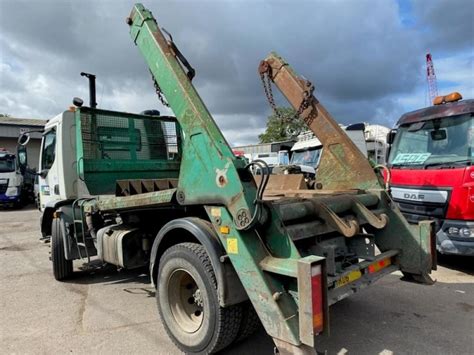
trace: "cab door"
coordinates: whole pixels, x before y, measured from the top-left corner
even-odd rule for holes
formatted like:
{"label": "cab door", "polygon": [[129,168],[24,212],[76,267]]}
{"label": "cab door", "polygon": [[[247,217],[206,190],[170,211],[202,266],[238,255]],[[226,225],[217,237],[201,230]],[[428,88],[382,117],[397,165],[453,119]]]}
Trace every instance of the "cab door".
{"label": "cab door", "polygon": [[56,156],[57,146],[57,134],[58,126],[53,126],[45,131],[43,135],[41,149],[39,169],[39,185],[40,209],[43,211],[46,205],[51,201],[55,201],[60,200],[59,191],[58,160]]}

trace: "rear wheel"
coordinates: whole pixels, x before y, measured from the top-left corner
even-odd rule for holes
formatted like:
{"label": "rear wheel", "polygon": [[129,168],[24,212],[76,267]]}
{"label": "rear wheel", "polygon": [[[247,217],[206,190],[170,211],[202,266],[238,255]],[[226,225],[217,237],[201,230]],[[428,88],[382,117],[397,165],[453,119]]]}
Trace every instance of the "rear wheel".
{"label": "rear wheel", "polygon": [[237,337],[242,317],[242,308],[238,305],[223,308],[219,306],[216,278],[211,263],[204,247],[194,243],[181,243],[170,248],[161,256],[157,282],[157,291],[156,295],[159,312],[168,335],[181,350],[187,353],[200,353],[207,354],[216,352],[226,347]]}
{"label": "rear wheel", "polygon": [[242,318],[238,334],[234,342],[238,342],[245,339],[253,334],[262,327],[261,322],[253,306],[250,301],[248,301],[242,304],[241,303],[242,309]]}
{"label": "rear wheel", "polygon": [[60,281],[65,280],[71,277],[73,273],[73,264],[72,260],[68,260],[65,258],[64,239],[61,219],[55,217],[52,222],[51,250],[51,258],[53,269],[53,274],[56,280]]}

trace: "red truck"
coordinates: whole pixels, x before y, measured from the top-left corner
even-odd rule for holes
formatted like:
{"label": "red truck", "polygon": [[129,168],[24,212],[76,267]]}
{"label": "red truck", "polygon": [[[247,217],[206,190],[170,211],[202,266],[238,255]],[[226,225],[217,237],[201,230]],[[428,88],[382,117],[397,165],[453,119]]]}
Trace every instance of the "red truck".
{"label": "red truck", "polygon": [[464,100],[458,92],[449,95],[437,97],[432,106],[404,114],[398,121],[395,128],[389,134],[387,140],[390,145],[388,167],[390,172],[389,181],[392,197],[410,223],[417,223],[422,220],[432,220],[436,221],[437,241],[437,250],[443,254],[474,255],[474,121],[473,117],[474,107],[474,99]]}

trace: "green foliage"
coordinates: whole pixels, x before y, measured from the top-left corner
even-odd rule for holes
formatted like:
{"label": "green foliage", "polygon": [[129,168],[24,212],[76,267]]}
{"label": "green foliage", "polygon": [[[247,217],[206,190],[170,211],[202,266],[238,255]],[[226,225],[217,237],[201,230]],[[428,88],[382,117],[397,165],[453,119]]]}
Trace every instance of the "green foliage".
{"label": "green foliage", "polygon": [[298,133],[306,129],[305,125],[303,121],[299,119],[294,119],[296,112],[293,108],[286,107],[277,108],[278,113],[280,114],[281,118],[274,113],[268,117],[267,122],[267,127],[264,133],[260,134],[258,137],[261,143],[268,143],[272,142],[283,141],[295,138]]}
{"label": "green foliage", "polygon": [[12,117],[8,114],[4,113],[0,113],[0,117]]}

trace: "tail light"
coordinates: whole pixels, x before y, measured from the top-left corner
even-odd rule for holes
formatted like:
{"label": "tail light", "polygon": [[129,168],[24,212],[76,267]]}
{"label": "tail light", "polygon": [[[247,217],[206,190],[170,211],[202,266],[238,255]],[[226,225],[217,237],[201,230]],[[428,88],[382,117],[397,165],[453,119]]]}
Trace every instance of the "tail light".
{"label": "tail light", "polygon": [[312,347],[315,345],[314,337],[328,329],[328,314],[327,291],[327,284],[325,266],[325,258],[314,256],[309,256],[298,260],[298,289],[299,311],[299,322],[300,340],[305,344]]}
{"label": "tail light", "polygon": [[323,331],[323,294],[322,273],[322,269],[321,265],[315,265],[311,267],[311,282],[312,302],[313,324],[313,329],[316,335]]}

